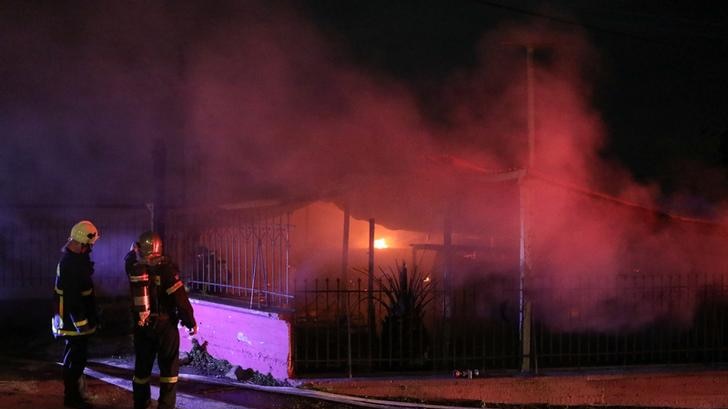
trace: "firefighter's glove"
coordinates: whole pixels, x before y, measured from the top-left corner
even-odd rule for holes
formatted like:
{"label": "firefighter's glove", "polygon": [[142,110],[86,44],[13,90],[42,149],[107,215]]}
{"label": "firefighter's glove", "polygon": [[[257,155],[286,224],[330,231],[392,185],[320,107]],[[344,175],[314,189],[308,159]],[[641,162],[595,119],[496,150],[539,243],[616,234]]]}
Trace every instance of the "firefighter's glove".
{"label": "firefighter's glove", "polygon": [[142,327],[146,326],[149,322],[150,311],[139,312],[139,320],[137,321],[137,325],[141,327]]}
{"label": "firefighter's glove", "polygon": [[52,332],[54,336],[55,337],[59,336],[60,332],[63,328],[63,321],[62,317],[58,314],[55,314],[52,319]]}
{"label": "firefighter's glove", "polygon": [[188,334],[191,336],[193,336],[197,334],[198,330],[198,326],[195,324],[192,328],[188,328]]}

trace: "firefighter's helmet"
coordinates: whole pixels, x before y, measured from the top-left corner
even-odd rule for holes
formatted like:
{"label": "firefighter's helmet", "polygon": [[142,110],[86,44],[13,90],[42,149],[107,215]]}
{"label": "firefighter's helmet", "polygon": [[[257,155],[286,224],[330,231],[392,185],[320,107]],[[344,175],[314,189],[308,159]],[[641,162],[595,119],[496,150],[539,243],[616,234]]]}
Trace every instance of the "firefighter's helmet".
{"label": "firefighter's helmet", "polygon": [[87,220],[83,220],[74,225],[71,230],[69,237],[69,240],[73,240],[81,244],[86,245],[93,245],[100,237],[99,231],[93,223]]}
{"label": "firefighter's helmet", "polygon": [[145,261],[150,261],[157,259],[163,255],[163,243],[160,235],[152,231],[148,231],[140,235],[138,242],[138,249],[140,257]]}

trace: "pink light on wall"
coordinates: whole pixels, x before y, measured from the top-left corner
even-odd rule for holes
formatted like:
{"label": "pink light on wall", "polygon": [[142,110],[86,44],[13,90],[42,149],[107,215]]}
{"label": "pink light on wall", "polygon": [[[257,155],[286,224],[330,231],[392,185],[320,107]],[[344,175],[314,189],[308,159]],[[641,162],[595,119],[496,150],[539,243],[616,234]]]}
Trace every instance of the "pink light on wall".
{"label": "pink light on wall", "polygon": [[[271,373],[276,379],[285,379],[291,377],[291,338],[290,325],[277,314],[258,311],[196,299],[191,299],[200,332],[194,337],[202,344],[207,341],[207,351],[215,358],[228,360],[231,364],[253,369],[264,374]],[[180,328],[180,351],[190,351],[192,347],[191,339],[184,328]]]}

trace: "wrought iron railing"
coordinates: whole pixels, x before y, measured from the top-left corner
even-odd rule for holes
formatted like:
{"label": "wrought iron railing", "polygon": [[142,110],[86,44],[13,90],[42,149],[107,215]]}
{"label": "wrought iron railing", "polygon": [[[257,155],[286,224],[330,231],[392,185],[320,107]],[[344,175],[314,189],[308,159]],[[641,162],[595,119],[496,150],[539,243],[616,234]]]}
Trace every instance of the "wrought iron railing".
{"label": "wrought iron railing", "polygon": [[[445,371],[456,369],[477,369],[482,371],[519,371],[522,348],[518,325],[518,289],[499,287],[498,297],[486,296],[493,293],[487,281],[472,283],[447,295],[433,285],[433,299],[424,314],[423,325],[412,327],[401,321],[387,320],[388,309],[377,303],[374,332],[368,322],[367,300],[370,295],[363,280],[351,280],[346,285],[338,279],[321,279],[296,282],[294,290],[296,308],[293,323],[295,371],[300,374],[313,373],[345,374],[350,370],[358,373],[384,370]],[[620,276],[609,288],[616,296],[604,299],[604,289],[593,284],[575,287],[566,292],[544,285],[532,288],[534,316],[532,335],[533,371],[557,368],[616,367],[650,365],[728,363],[728,285],[720,275],[697,274],[665,275],[631,273]],[[377,279],[371,297],[380,298],[386,284]],[[450,316],[445,316],[443,305],[446,296],[453,311]],[[601,291],[598,308],[588,303],[597,299],[596,291]]]}
{"label": "wrought iron railing", "polygon": [[167,236],[175,253],[184,255],[180,261],[185,281],[193,292],[225,298],[233,299],[250,308],[262,309],[275,308],[287,308],[293,296],[289,287],[290,278],[289,255],[291,226],[287,214],[269,215],[238,216],[227,214],[224,220],[208,216],[192,219],[174,218],[175,222],[169,225]]}

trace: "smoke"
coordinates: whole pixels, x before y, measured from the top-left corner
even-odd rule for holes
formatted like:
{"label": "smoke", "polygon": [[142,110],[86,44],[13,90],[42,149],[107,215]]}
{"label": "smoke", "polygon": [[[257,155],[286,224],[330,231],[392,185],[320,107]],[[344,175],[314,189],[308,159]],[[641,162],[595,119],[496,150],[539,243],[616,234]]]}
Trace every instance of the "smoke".
{"label": "smoke", "polygon": [[189,73],[192,140],[200,161],[199,177],[215,193],[225,192],[225,197],[245,198],[248,187],[264,185],[285,197],[327,197],[367,184],[384,176],[399,176],[429,149],[429,137],[412,98],[402,87],[391,79],[372,76],[349,64],[311,25],[285,10],[277,11],[263,20],[255,13],[216,27],[193,44]]}
{"label": "smoke", "polygon": [[[3,90],[1,122],[4,148],[0,153],[5,171],[0,176],[0,181],[4,187],[0,200],[5,203],[59,203],[68,204],[123,203],[142,203],[151,199],[151,143],[158,136],[169,132],[168,105],[175,78],[173,62],[168,53],[165,33],[171,34],[162,10],[152,7],[80,5],[68,8],[52,5],[27,7],[7,2],[0,16],[2,23],[0,50],[3,54]],[[132,20],[139,31],[129,30]]]}
{"label": "smoke", "polygon": [[[531,25],[500,29],[484,41],[484,50],[494,50],[500,44],[531,45],[533,49],[536,142],[533,169],[525,183],[529,266],[527,288],[540,316],[551,325],[567,329],[635,328],[658,319],[688,325],[706,287],[716,285],[720,275],[725,273],[725,261],[720,251],[726,244],[725,230],[718,226],[666,215],[659,211],[660,195],[656,186],[638,184],[622,169],[601,159],[600,154],[606,138],[605,128],[600,116],[593,108],[593,86],[601,73],[599,56],[582,33]],[[483,107],[497,106],[502,99],[508,110],[494,109],[499,118],[483,117],[488,126],[482,128],[478,110],[458,110],[459,119],[476,129],[489,129],[501,141],[510,141],[513,145],[499,146],[500,152],[513,152],[517,163],[525,163],[524,129],[526,111],[511,108],[525,99],[523,70],[514,69],[519,63],[514,61],[503,67],[509,71],[476,78],[474,90],[487,89],[492,77],[511,83],[497,93],[483,92],[467,99]],[[472,77],[464,82],[473,84]]]}
{"label": "smoke", "polygon": [[[159,5],[85,6],[73,10],[50,6],[4,13],[0,52],[7,57],[0,66],[3,74],[0,125],[3,140],[0,200],[7,203],[141,203],[152,200],[156,184],[151,158],[154,142],[161,138],[167,142],[170,203],[188,205],[210,205],[271,197],[287,201],[322,199],[349,204],[355,218],[370,218],[387,227],[441,235],[447,222],[452,226],[456,244],[478,246],[480,261],[453,279],[456,286],[493,274],[517,279],[519,232],[519,190],[515,180],[490,183],[489,176],[524,167],[528,159],[528,92],[525,47],[533,47],[535,150],[533,171],[528,178],[532,295],[538,311],[557,325],[570,328],[610,328],[642,324],[674,310],[645,307],[638,292],[627,293],[628,274],[638,271],[657,275],[718,272],[725,263],[719,251],[725,239],[710,228],[670,219],[625,202],[657,208],[658,188],[635,183],[627,171],[600,158],[608,133],[594,105],[594,88],[607,68],[583,32],[537,24],[505,24],[487,33],[478,45],[478,65],[453,71],[431,96],[442,109],[436,120],[423,114],[421,102],[406,81],[356,65],[345,45],[326,35],[302,14],[281,3],[248,2],[182,6],[172,9]],[[622,202],[605,199],[593,192],[609,194]],[[624,315],[642,317],[625,323]],[[689,319],[688,308],[680,318]]]}
{"label": "smoke", "polygon": [[[725,229],[717,225],[662,214],[660,203],[665,203],[657,186],[637,183],[625,169],[603,160],[601,155],[607,136],[601,116],[594,108],[594,87],[604,73],[599,55],[582,32],[536,24],[503,26],[486,36],[481,43],[481,64],[475,69],[458,73],[443,91],[452,105],[446,134],[450,151],[485,168],[502,170],[525,165],[528,159],[527,140],[528,130],[526,48],[532,48],[535,137],[535,154],[533,166],[524,182],[528,265],[526,293],[535,306],[536,315],[549,325],[567,330],[632,329],[657,321],[689,325],[705,291],[718,285],[725,270],[725,259],[720,250],[726,243]],[[500,246],[513,251],[517,245],[518,214],[512,211],[519,206],[518,194],[505,189],[478,194],[469,189],[470,199],[460,198],[461,213],[473,215],[491,229],[482,233],[498,237]],[[483,268],[453,279],[459,287],[484,274]],[[515,266],[514,257],[509,257],[503,266],[493,262],[484,272],[508,271],[507,265]],[[487,207],[494,197],[509,195],[510,204]],[[511,220],[498,226],[493,220]]]}

